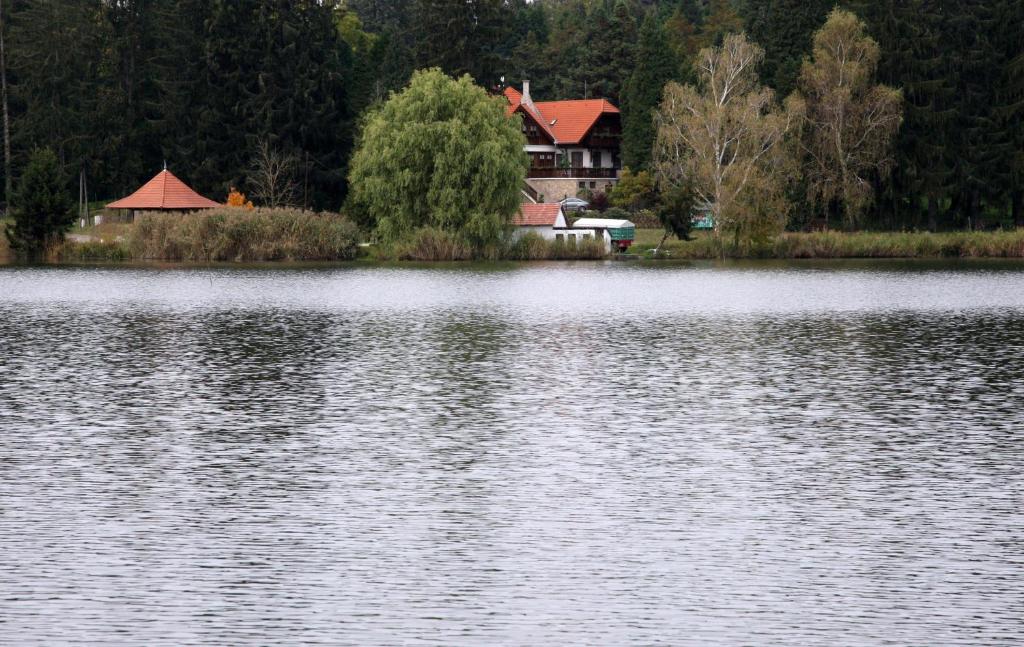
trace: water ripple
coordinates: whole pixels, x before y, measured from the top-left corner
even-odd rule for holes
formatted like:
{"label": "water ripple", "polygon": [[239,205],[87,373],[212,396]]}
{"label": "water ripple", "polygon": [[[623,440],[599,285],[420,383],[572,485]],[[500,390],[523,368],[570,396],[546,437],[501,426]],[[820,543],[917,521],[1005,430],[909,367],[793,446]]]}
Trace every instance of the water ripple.
{"label": "water ripple", "polygon": [[936,266],[882,264],[647,268],[618,265],[569,264],[525,268],[224,270],[0,269],[0,644],[318,644],[1017,645],[1024,642],[1024,515],[1019,510],[1024,490],[1024,271],[1012,265]]}

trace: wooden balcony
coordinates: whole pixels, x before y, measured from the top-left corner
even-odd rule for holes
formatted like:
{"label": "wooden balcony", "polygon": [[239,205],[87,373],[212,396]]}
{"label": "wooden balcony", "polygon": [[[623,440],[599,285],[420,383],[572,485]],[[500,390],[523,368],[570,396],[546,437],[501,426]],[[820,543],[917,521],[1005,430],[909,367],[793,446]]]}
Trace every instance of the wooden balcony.
{"label": "wooden balcony", "polygon": [[618,151],[621,144],[621,136],[592,134],[585,142],[585,147],[596,149],[602,149]]}
{"label": "wooden balcony", "polygon": [[612,168],[586,168],[582,167],[574,168],[536,167],[530,167],[528,174],[528,178],[545,179],[616,179],[620,170]]}

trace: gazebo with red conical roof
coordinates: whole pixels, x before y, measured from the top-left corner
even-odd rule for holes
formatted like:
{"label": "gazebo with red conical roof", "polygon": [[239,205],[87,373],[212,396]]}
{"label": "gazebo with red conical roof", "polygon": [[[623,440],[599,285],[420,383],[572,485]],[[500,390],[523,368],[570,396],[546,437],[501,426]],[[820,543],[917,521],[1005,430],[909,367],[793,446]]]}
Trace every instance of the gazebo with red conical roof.
{"label": "gazebo with red conical roof", "polygon": [[107,209],[125,209],[131,211],[190,211],[220,207],[222,205],[197,193],[165,168],[132,195],[107,205]]}

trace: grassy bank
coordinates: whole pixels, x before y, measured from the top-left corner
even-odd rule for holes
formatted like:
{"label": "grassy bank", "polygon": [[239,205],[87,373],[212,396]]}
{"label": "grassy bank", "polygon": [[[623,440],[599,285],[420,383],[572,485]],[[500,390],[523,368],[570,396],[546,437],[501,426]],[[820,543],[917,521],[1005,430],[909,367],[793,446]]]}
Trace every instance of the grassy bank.
{"label": "grassy bank", "polygon": [[[838,232],[784,233],[769,241],[737,247],[729,241],[721,241],[708,234],[698,233],[692,241],[671,240],[661,249],[669,258],[690,259],[744,258],[755,259],[904,258],[1024,258],[1024,229],[1015,231],[931,233],[925,232]],[[637,231],[637,241],[631,252],[649,256],[663,236],[661,230],[645,229]]]}

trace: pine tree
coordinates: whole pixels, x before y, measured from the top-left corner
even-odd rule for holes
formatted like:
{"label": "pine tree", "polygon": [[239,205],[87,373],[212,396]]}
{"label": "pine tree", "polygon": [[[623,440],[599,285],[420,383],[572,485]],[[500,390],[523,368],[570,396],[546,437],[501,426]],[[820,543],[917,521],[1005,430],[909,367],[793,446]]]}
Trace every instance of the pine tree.
{"label": "pine tree", "polygon": [[749,0],[746,6],[746,22],[749,35],[765,49],[765,61],[761,69],[762,79],[781,96],[787,96],[795,86],[803,58],[810,53],[812,35],[824,22],[828,12],[834,4],[834,0]]}
{"label": "pine tree", "polygon": [[12,11],[9,43],[12,103],[20,107],[13,118],[12,131],[16,158],[39,146],[52,148],[63,171],[76,174],[83,169],[95,176],[99,186],[109,183],[108,169],[102,168],[102,160],[112,161],[117,150],[117,140],[110,137],[112,130],[110,105],[119,102],[113,94],[114,85],[104,60],[105,46],[111,39],[109,26],[104,20],[102,3],[97,0],[27,0]]}
{"label": "pine tree", "polygon": [[509,16],[508,9],[501,0],[415,0],[412,11],[415,27],[414,47],[416,66],[422,68],[437,67],[452,75],[470,74],[477,82],[490,87],[496,80],[505,63],[496,44]]}
{"label": "pine tree", "polygon": [[623,128],[622,151],[624,165],[638,171],[647,168],[651,160],[652,148],[656,134],[653,121],[654,113],[661,101],[663,89],[666,83],[678,77],[679,66],[667,41],[664,27],[652,13],[643,23],[634,71],[627,84],[622,98]]}
{"label": "pine tree", "polygon": [[61,239],[74,222],[71,197],[68,191],[66,176],[62,171],[56,155],[50,149],[37,149],[32,152],[28,163],[19,181],[15,199],[14,223],[8,226],[5,232],[13,248],[24,251],[31,258],[37,257],[51,243]]}
{"label": "pine tree", "polygon": [[630,5],[624,0],[617,0],[611,5],[611,0],[607,0],[596,7],[588,22],[589,30],[585,42],[589,45],[586,57],[588,70],[586,96],[596,98],[606,98],[615,103],[619,102],[622,90],[633,69],[635,54],[635,45],[638,38],[636,20],[632,14]]}
{"label": "pine tree", "polygon": [[896,163],[894,171],[894,189],[905,194],[910,211],[904,219],[894,215],[900,225],[917,225],[917,214],[923,203],[925,207],[927,228],[934,230],[940,227],[940,204],[946,199],[952,175],[952,128],[956,115],[952,107],[955,93],[943,42],[945,30],[942,0],[915,0],[894,8],[892,15],[897,22],[896,37],[888,40],[883,46],[883,65],[880,71],[882,79],[889,84],[902,84],[904,99],[904,122],[896,142]]}

